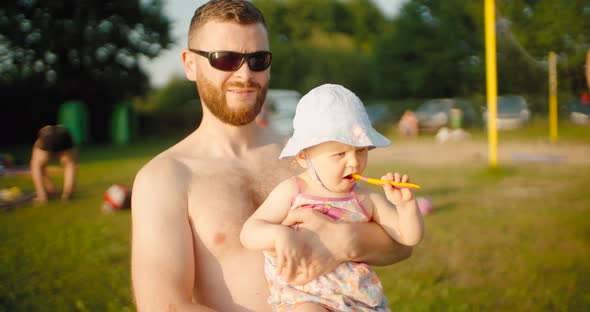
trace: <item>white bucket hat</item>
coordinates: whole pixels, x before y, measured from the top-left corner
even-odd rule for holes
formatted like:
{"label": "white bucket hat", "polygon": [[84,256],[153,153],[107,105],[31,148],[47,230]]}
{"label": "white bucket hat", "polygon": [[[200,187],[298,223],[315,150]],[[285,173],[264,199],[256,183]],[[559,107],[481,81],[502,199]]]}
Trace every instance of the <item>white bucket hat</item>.
{"label": "white bucket hat", "polygon": [[331,84],[324,84],[309,91],[298,103],[293,123],[294,132],[279,156],[280,159],[295,156],[303,149],[330,141],[334,141],[358,147],[367,147],[371,148],[389,146],[392,142],[376,131],[372,126],[362,102],[355,94],[341,85]]}

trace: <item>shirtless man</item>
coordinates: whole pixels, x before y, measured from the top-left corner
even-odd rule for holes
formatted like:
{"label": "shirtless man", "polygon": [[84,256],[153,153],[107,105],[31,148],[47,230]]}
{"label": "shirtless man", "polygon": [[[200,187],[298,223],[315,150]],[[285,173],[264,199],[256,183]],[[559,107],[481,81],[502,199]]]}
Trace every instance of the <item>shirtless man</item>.
{"label": "shirtless man", "polygon": [[[271,311],[267,303],[268,292],[263,270],[263,253],[246,250],[240,243],[239,236],[243,224],[278,182],[294,174],[295,165],[277,159],[284,141],[272,133],[270,129],[257,127],[254,120],[260,110],[268,88],[270,59],[267,53],[246,55],[245,59],[221,53],[208,54],[203,52],[228,51],[248,53],[269,51],[267,28],[261,13],[249,2],[242,0],[213,0],[196,11],[190,26],[188,48],[181,53],[187,79],[196,82],[202,104],[203,118],[199,128],[180,142],[153,159],[140,170],[134,183],[132,205],[132,281],[138,311]],[[395,244],[380,227],[374,223],[336,224],[317,212],[300,210],[289,218],[301,223],[299,233],[308,257],[295,276],[287,277],[294,282],[303,283],[331,270],[343,261],[363,261],[378,265],[390,264],[409,257],[412,249]]]}

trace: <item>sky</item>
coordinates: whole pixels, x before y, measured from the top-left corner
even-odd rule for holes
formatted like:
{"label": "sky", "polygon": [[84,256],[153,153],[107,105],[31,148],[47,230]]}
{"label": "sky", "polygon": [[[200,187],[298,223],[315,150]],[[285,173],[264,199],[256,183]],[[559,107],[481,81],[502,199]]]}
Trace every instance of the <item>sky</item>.
{"label": "sky", "polygon": [[[200,5],[204,4],[207,0],[167,0],[165,11],[166,15],[172,19],[172,33],[176,43],[156,58],[151,60],[147,60],[143,62],[150,76],[151,82],[153,86],[158,87],[162,86],[174,75],[183,76],[180,54],[182,49],[186,44],[186,38],[190,21],[194,12]],[[406,0],[373,0],[383,11],[386,16],[394,16],[397,12],[399,8]]]}

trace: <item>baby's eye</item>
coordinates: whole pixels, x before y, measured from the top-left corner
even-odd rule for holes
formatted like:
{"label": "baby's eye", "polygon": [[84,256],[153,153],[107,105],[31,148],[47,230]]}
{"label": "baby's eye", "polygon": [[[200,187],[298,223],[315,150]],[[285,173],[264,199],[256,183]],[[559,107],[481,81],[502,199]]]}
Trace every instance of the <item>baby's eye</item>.
{"label": "baby's eye", "polygon": [[334,155],[335,156],[340,157],[344,157],[346,153],[345,152],[341,152]]}

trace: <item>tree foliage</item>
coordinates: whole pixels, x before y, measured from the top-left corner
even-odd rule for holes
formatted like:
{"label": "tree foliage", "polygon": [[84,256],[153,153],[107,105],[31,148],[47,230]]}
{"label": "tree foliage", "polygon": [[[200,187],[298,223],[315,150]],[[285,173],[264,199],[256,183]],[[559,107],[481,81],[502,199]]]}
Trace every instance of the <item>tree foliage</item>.
{"label": "tree foliage", "polygon": [[[274,53],[271,86],[297,89],[304,92],[316,84],[327,82],[343,83],[364,97],[391,99],[466,96],[485,93],[485,53],[483,23],[483,1],[475,0],[464,1],[460,0],[407,0],[395,18],[387,19],[370,0],[315,1],[287,0],[256,0],[256,4],[264,13],[270,28],[271,46]],[[499,0],[497,4],[497,39],[498,85],[500,93],[546,94],[547,74],[546,54],[553,49],[559,56],[560,86],[584,85],[575,81],[583,79],[583,58],[589,46],[590,4],[581,0]]]}
{"label": "tree foliage", "polygon": [[[137,103],[137,109],[141,111],[158,113],[158,112],[174,110],[185,106],[191,102],[194,102],[197,95],[196,87],[194,82],[190,81],[183,77],[175,76],[162,87],[149,92],[145,100],[139,101]],[[200,109],[200,105],[195,105],[196,108]]]}
{"label": "tree foliage", "polygon": [[[158,0],[143,1],[137,0],[117,1],[113,0],[103,1],[93,0],[77,1],[71,0],[55,1],[20,0],[4,4],[0,12],[0,87],[13,100],[26,105],[30,113],[42,111],[31,122],[31,129],[56,120],[46,116],[56,116],[57,107],[67,99],[81,100],[87,104],[94,122],[93,135],[99,138],[104,137],[104,125],[112,107],[120,101],[147,91],[148,79],[140,64],[141,58],[154,58],[171,43],[170,32],[170,21],[162,13],[162,2]],[[3,114],[18,115],[22,108],[6,105],[2,107]]]}
{"label": "tree foliage", "polygon": [[145,98],[135,98],[135,107],[139,116],[140,132],[144,135],[187,134],[193,131],[198,126],[202,116],[201,106],[197,97],[196,99],[197,91],[194,82],[190,81],[183,77],[175,76],[163,87],[150,91]]}
{"label": "tree foliage", "polygon": [[273,60],[271,80],[271,87],[294,89],[305,92],[322,83],[339,83],[345,85],[361,95],[368,95],[371,72],[369,70],[370,56],[373,52],[374,42],[386,25],[386,18],[371,0],[351,0],[343,1],[335,0],[313,1],[291,0],[278,1],[268,0],[254,0],[254,4],[261,9],[269,26]]}
{"label": "tree foliage", "polygon": [[[269,34],[273,56],[271,87],[294,89],[304,92],[322,83],[339,83],[347,86],[365,99],[399,99],[480,95],[485,93],[485,70],[483,16],[483,0],[407,0],[395,17],[385,17],[372,0],[252,0],[263,13],[269,26]],[[110,107],[123,99],[145,93],[148,80],[140,65],[139,59],[153,57],[170,44],[169,20],[161,14],[162,0],[110,0],[58,1],[18,0],[5,4],[0,10],[0,89],[7,104],[2,106],[2,115],[13,116],[33,124],[29,139],[40,125],[53,122],[58,105],[69,99],[82,100],[90,106],[94,129],[100,129],[109,117]],[[584,85],[584,56],[590,45],[590,4],[583,0],[497,0],[496,18],[498,74],[498,89],[500,93],[513,93],[546,95],[547,75],[547,55],[550,50],[558,53],[559,89],[577,94]],[[172,106],[191,91],[176,81],[147,99]],[[0,131],[10,131],[10,126],[0,123]]]}
{"label": "tree foliage", "polygon": [[502,23],[502,34],[506,34],[527,61],[533,67],[540,67],[545,71],[547,66],[546,62],[549,51],[555,51],[558,55],[558,70],[562,87],[571,92],[578,93],[584,88],[584,64],[586,52],[590,47],[590,2],[583,0],[532,0],[520,1],[498,0],[498,18]]}
{"label": "tree foliage", "polygon": [[383,97],[449,97],[462,95],[481,89],[482,76],[482,42],[480,26],[470,10],[471,7],[461,0],[434,1],[422,0],[414,0],[404,5],[398,17],[392,21],[392,31],[384,34],[380,39],[376,48],[373,86],[375,93]]}

